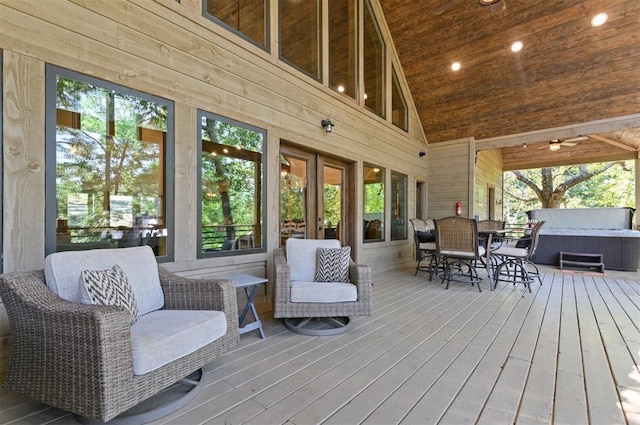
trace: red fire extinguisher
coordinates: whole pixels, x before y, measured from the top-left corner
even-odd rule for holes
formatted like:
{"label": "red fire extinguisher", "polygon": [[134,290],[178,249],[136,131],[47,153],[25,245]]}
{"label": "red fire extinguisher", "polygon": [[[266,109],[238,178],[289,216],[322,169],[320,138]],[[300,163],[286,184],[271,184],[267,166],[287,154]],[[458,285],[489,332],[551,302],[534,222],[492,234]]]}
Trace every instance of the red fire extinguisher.
{"label": "red fire extinguisher", "polygon": [[462,205],[461,201],[457,201],[456,204],[456,216],[461,216],[462,214]]}

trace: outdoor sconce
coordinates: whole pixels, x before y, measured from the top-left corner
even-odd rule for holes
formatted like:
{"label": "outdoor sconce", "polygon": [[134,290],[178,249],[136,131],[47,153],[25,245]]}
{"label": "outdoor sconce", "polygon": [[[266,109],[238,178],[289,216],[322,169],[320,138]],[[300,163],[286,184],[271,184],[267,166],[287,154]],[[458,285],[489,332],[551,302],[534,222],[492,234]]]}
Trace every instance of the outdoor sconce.
{"label": "outdoor sconce", "polygon": [[426,152],[424,151],[420,151],[419,153],[419,157],[424,157],[426,154]]}
{"label": "outdoor sconce", "polygon": [[334,126],[334,125],[328,117],[327,119],[323,119],[321,122],[321,126],[325,129],[325,132],[330,133],[331,133]]}

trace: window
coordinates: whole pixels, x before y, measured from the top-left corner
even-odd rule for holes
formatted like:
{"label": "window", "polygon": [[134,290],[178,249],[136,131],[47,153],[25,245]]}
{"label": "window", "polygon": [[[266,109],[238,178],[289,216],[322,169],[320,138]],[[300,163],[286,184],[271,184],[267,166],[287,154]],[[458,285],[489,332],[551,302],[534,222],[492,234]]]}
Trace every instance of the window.
{"label": "window", "polygon": [[264,130],[255,128],[204,112],[199,112],[199,119],[201,135],[199,173],[200,198],[199,203],[199,231],[198,252],[199,258],[221,255],[231,255],[263,251],[264,246],[262,227],[264,222],[263,193],[263,163],[266,134]]}
{"label": "window", "polygon": [[278,2],[280,37],[280,57],[315,79],[319,81],[321,77],[320,55],[321,49],[321,29],[320,10],[321,0],[305,0],[303,1],[282,1]]}
{"label": "window", "polygon": [[171,102],[48,65],[47,70],[46,224],[46,252],[93,248],[121,247],[151,245],[157,257],[172,257],[173,154],[172,131],[173,106]]}
{"label": "window", "polygon": [[398,127],[406,131],[408,130],[407,107],[405,99],[399,83],[395,68],[396,67],[392,67],[392,123]]}
{"label": "window", "polygon": [[406,175],[393,171],[391,173],[391,199],[392,213],[391,232],[391,240],[407,239],[407,183],[408,179]]}
{"label": "window", "polygon": [[364,62],[363,66],[364,78],[364,100],[365,106],[380,116],[384,118],[385,114],[385,49],[384,42],[369,1],[365,1],[364,24],[364,44],[363,48]]}
{"label": "window", "polygon": [[384,241],[384,221],[385,199],[385,189],[384,185],[385,177],[385,172],[383,168],[372,165],[364,164],[364,171],[364,242],[377,241]]}
{"label": "window", "polygon": [[268,50],[268,20],[269,0],[203,0],[204,16],[220,23],[243,36],[252,42]]}
{"label": "window", "polygon": [[357,48],[357,0],[329,0],[328,34],[329,38],[328,54],[329,62],[329,86],[334,89],[355,99],[357,87],[357,59],[358,55]]}

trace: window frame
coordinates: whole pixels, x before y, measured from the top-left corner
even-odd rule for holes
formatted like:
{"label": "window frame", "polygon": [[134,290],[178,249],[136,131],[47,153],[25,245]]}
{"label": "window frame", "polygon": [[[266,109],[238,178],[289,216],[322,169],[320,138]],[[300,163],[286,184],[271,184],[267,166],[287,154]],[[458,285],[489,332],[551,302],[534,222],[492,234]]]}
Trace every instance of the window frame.
{"label": "window frame", "polygon": [[396,229],[395,223],[391,223],[390,227],[391,231],[390,239],[393,241],[398,240],[404,240],[408,239],[408,175],[391,169],[390,175],[391,191],[391,201],[392,214],[398,208],[398,204],[396,202],[397,197],[393,196],[400,193],[400,191],[396,190],[394,184],[398,180],[402,181],[404,184],[401,190],[400,203],[400,207],[401,215],[400,219],[404,234],[399,236],[395,234],[394,229]]}
{"label": "window frame", "polygon": [[264,8],[265,41],[263,45],[243,32],[231,26],[215,16],[209,13],[207,9],[207,0],[202,0],[202,16],[211,21],[219,25],[234,34],[265,51],[271,53],[270,43],[271,45],[271,31],[270,26],[271,22],[270,18],[271,0],[263,0]]}
{"label": "window frame", "polygon": [[[267,253],[268,236],[266,230],[267,219],[266,214],[268,204],[267,199],[267,176],[266,169],[267,165],[266,158],[268,135],[266,129],[261,128],[220,115],[203,110],[198,109],[196,122],[197,148],[197,214],[196,255],[197,259],[226,257],[231,256],[246,255],[258,253]],[[249,130],[262,134],[263,140],[261,166],[261,196],[262,202],[260,215],[261,237],[261,246],[254,248],[213,251],[207,252],[203,251],[202,234],[202,157],[203,153],[202,146],[202,130],[201,123],[203,118],[209,118]]]}
{"label": "window frame", "polygon": [[366,228],[363,229],[363,235],[362,239],[363,243],[385,242],[386,238],[386,230],[387,224],[386,213],[387,201],[386,190],[387,192],[386,178],[387,168],[366,162],[363,165],[363,196],[362,198],[363,202],[362,207],[363,219],[367,213],[365,210],[367,200],[366,197],[366,186],[367,184],[365,180],[366,176],[365,174],[366,168],[371,168],[372,170],[379,169],[380,174],[380,184],[382,185],[381,194],[383,197],[381,225],[382,228],[380,238],[375,238],[368,239],[366,236]]}
{"label": "window frame", "polygon": [[175,187],[174,171],[175,157],[174,130],[175,123],[174,102],[169,100],[84,74],[46,63],[45,70],[45,213],[45,255],[57,252],[56,224],[57,220],[57,159],[56,154],[57,140],[56,133],[57,119],[56,115],[57,87],[57,77],[59,76],[72,79],[126,95],[161,104],[167,108],[167,125],[166,140],[164,148],[164,167],[165,209],[164,213],[165,227],[167,231],[166,248],[166,255],[155,257],[158,262],[170,262],[174,259],[175,227],[174,193]]}

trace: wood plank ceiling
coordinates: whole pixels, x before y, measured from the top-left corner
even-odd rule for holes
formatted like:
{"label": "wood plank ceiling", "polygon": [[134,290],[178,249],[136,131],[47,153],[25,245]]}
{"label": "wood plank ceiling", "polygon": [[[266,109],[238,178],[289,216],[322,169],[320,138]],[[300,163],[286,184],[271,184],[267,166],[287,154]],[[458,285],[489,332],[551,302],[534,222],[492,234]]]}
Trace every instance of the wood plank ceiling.
{"label": "wood plank ceiling", "polygon": [[[503,10],[492,13],[489,7],[478,4],[477,0],[380,0],[397,51],[429,144],[474,136],[478,140],[531,132],[640,113],[640,0],[556,0],[552,1],[502,0]],[[533,144],[502,149],[505,169],[523,168],[604,160],[637,158],[640,147],[640,128],[593,135],[572,147],[563,146],[551,155],[548,148],[550,138]],[[608,22],[599,27],[591,27],[590,20],[598,11],[609,14]],[[517,39],[525,44],[521,52],[510,52],[510,44]],[[462,67],[458,72],[451,71],[450,64],[458,60]]]}

